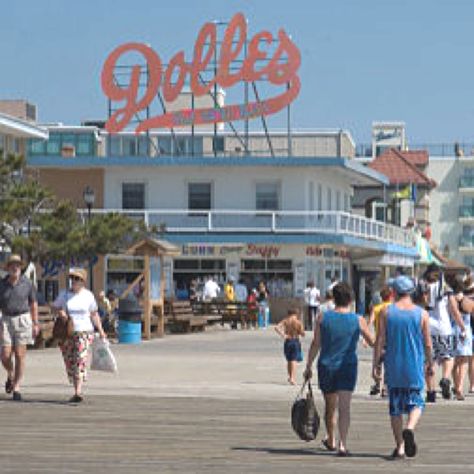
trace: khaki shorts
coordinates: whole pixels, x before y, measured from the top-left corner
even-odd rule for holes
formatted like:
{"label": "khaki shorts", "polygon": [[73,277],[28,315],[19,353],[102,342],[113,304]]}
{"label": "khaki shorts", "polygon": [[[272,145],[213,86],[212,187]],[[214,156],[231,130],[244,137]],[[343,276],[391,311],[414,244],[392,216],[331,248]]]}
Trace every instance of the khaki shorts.
{"label": "khaki shorts", "polygon": [[15,316],[2,316],[1,333],[0,341],[2,346],[15,346],[33,344],[32,329],[32,320],[29,312]]}

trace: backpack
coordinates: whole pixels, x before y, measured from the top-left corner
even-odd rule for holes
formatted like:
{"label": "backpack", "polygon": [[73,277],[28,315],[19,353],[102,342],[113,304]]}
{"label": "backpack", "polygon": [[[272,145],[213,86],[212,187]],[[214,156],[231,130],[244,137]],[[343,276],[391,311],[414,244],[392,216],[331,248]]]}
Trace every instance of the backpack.
{"label": "backpack", "polygon": [[[300,439],[308,442],[313,440],[316,438],[320,424],[320,418],[315,405],[310,380],[304,383],[302,388],[293,404],[291,411],[291,423],[293,429]],[[304,392],[307,384],[308,389],[305,396]]]}

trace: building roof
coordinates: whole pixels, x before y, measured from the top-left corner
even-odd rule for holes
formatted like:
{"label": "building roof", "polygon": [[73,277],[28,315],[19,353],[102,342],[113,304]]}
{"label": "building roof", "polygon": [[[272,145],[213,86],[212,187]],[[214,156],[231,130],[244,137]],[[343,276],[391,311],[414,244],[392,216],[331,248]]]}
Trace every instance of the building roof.
{"label": "building roof", "polygon": [[31,138],[48,139],[48,131],[28,121],[17,118],[4,113],[0,113],[0,133],[12,135],[19,138]]}
{"label": "building roof", "polygon": [[86,169],[118,167],[131,167],[135,168],[144,167],[256,167],[290,167],[335,168],[342,174],[350,178],[353,185],[365,186],[385,184],[389,186],[389,181],[385,175],[351,159],[340,157],[298,157],[294,156],[280,157],[257,157],[253,156],[229,157],[224,156],[212,157],[197,156],[193,157],[185,156],[173,156],[147,157],[138,156],[128,157],[81,157],[67,158],[55,156],[31,156],[27,158],[27,163],[30,168]]}
{"label": "building roof", "polygon": [[424,150],[412,150],[408,151],[398,151],[413,164],[416,166],[424,166],[428,165],[429,161],[429,156],[428,151]]}
{"label": "building roof", "polygon": [[425,158],[421,156],[421,152],[402,152],[394,148],[390,148],[370,163],[369,162],[368,167],[380,173],[384,174],[388,178],[390,185],[402,185],[415,184],[431,188],[436,187],[437,183],[420,170],[418,167]]}

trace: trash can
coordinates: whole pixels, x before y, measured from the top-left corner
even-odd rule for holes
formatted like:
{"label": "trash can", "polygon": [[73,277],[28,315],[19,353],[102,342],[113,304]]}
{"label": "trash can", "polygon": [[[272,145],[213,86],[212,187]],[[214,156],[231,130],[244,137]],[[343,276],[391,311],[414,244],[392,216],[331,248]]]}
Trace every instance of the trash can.
{"label": "trash can", "polygon": [[119,299],[118,313],[119,325],[118,329],[119,337],[119,343],[130,344],[141,344],[141,330],[142,310],[135,299]]}

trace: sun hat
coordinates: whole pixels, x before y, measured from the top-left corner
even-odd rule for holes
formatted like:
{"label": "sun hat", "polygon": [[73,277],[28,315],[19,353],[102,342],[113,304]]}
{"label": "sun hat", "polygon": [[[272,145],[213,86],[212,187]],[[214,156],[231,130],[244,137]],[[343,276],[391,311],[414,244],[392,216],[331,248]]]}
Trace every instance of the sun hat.
{"label": "sun hat", "polygon": [[78,268],[74,267],[75,268],[71,268],[68,273],[68,276],[75,276],[81,279],[85,282],[87,281],[87,270],[86,270],[82,268]]}
{"label": "sun hat", "polygon": [[6,268],[7,268],[12,264],[18,264],[22,266],[24,265],[24,263],[20,255],[16,254],[11,254],[7,260],[6,264]]}

